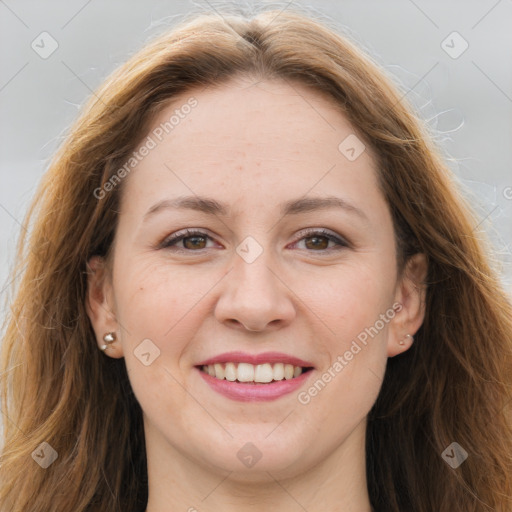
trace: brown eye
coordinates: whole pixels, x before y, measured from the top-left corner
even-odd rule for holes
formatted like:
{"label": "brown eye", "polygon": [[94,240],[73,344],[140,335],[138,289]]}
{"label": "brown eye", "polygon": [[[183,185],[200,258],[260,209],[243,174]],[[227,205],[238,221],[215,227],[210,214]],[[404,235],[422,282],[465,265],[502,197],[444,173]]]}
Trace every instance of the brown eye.
{"label": "brown eye", "polygon": [[[308,249],[318,249],[322,250],[327,249],[329,243],[329,239],[327,237],[323,236],[311,236],[309,237],[305,237],[304,239],[306,240],[305,244]],[[312,241],[309,243],[306,241],[308,240]]]}
{"label": "brown eye", "polygon": [[183,244],[186,249],[201,249],[205,248],[206,242],[206,238],[208,237],[200,236],[192,236],[190,237],[186,237],[182,238]]}
{"label": "brown eye", "polygon": [[[343,238],[331,232],[324,229],[317,229],[299,233],[303,236],[294,244],[300,244],[304,243],[304,246],[299,248],[307,250],[310,252],[319,252],[317,253],[330,252],[333,250],[338,250],[350,247],[350,244]],[[332,243],[331,247],[328,246]]]}
{"label": "brown eye", "polygon": [[166,239],[161,243],[160,248],[168,248],[170,249],[175,248],[179,251],[187,251],[192,252],[199,250],[206,249],[208,240],[212,238],[205,233],[200,231],[186,230],[174,234]]}
{"label": "brown eye", "polygon": [[[207,248],[208,240],[214,240],[205,232],[188,229],[183,231],[175,233],[164,240],[159,247],[163,249],[175,250],[181,252],[198,252]],[[350,247],[350,244],[344,239],[326,230],[321,229],[316,231],[302,232],[303,236],[294,244],[299,244],[304,242],[305,249],[311,252],[323,253]],[[334,245],[329,247],[330,242]]]}

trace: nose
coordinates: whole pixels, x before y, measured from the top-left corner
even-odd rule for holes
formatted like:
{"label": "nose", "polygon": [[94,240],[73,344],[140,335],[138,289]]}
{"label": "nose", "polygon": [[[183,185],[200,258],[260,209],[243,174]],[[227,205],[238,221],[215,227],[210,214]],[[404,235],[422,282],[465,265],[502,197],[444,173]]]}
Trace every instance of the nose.
{"label": "nose", "polygon": [[279,273],[272,268],[272,263],[264,251],[255,261],[248,263],[236,254],[234,256],[234,267],[221,282],[223,287],[215,308],[215,316],[218,321],[233,328],[251,331],[263,331],[271,329],[278,329],[290,324],[297,313],[293,301],[293,293],[287,285],[278,277]]}

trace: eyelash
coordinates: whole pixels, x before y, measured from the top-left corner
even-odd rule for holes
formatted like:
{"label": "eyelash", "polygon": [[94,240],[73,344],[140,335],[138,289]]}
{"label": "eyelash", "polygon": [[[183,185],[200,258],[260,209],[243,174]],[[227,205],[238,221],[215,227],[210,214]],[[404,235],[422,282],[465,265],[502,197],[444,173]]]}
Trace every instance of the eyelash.
{"label": "eyelash", "polygon": [[[173,249],[178,252],[203,252],[206,248],[195,250],[180,248],[176,248],[175,245],[186,238],[197,236],[212,239],[207,233],[197,230],[187,229],[176,233],[168,237],[160,244],[159,248],[164,249]],[[308,252],[321,253],[330,252],[333,250],[339,250],[349,247],[349,243],[341,237],[335,235],[329,231],[324,229],[316,229],[308,231],[303,231],[299,234],[303,235],[298,239],[296,243],[306,238],[312,238],[316,236],[324,237],[338,245],[338,247],[334,248],[308,251]]]}

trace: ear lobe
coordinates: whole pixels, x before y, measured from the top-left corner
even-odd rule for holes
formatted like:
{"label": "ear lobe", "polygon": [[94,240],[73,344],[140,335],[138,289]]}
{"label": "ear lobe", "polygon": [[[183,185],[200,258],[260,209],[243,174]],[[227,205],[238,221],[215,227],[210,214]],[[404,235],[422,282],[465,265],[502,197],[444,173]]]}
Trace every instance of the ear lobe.
{"label": "ear lobe", "polygon": [[[397,284],[395,296],[395,301],[401,304],[401,309],[395,316],[392,321],[390,327],[390,334],[388,340],[388,357],[392,357],[410,348],[411,344],[412,338],[421,326],[425,317],[426,300],[428,264],[426,255],[422,253],[418,253],[409,258],[406,264],[402,277]],[[406,342],[401,346],[400,341]]]}
{"label": "ear lobe", "polygon": [[[101,347],[104,343],[103,338],[106,333],[112,332],[116,332],[119,328],[115,313],[111,305],[112,289],[111,280],[104,259],[99,256],[93,256],[87,263],[88,274],[87,281],[87,290],[85,303],[85,307],[95,333],[97,344]],[[108,354],[115,357],[118,351],[117,347],[112,346],[109,349]],[[117,357],[121,357],[122,353],[118,353]]]}

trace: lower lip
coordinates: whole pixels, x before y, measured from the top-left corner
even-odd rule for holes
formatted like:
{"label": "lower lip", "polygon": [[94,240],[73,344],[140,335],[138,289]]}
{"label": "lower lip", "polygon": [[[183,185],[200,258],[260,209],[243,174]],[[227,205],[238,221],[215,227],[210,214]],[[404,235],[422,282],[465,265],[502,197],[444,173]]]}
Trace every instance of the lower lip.
{"label": "lower lip", "polygon": [[275,400],[296,390],[304,384],[314,370],[303,373],[298,377],[287,380],[286,379],[272,383],[264,384],[247,384],[218,379],[209,375],[200,369],[196,368],[208,385],[215,391],[233,400],[247,402]]}

